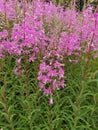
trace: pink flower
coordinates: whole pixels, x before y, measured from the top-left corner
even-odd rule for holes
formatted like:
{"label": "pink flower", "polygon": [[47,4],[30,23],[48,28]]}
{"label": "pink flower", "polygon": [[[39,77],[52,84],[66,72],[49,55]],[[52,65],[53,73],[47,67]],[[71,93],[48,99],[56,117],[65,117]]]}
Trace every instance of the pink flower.
{"label": "pink flower", "polygon": [[53,105],[53,99],[54,98],[50,97],[50,105]]}
{"label": "pink flower", "polygon": [[24,71],[24,70],[20,65],[14,68],[14,74],[17,76],[21,75]]}
{"label": "pink flower", "polygon": [[59,70],[59,77],[62,78],[64,77],[64,71],[61,67]]}
{"label": "pink flower", "polygon": [[2,33],[2,37],[5,38],[8,36],[8,30],[6,30],[4,29]]}

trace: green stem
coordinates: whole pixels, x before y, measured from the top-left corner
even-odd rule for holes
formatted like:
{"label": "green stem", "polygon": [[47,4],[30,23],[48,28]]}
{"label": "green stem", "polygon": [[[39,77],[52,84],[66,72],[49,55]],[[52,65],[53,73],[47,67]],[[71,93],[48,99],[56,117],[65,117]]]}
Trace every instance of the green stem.
{"label": "green stem", "polygon": [[91,40],[91,44],[89,46],[89,50],[86,63],[85,62],[84,69],[82,77],[82,81],[84,81],[86,77],[87,71],[90,63],[91,55],[91,45],[93,41],[94,37],[94,32]]}
{"label": "green stem", "polygon": [[[29,98],[29,67],[28,56],[25,52],[24,58],[25,58],[26,72],[26,98],[28,105],[27,103],[28,111],[28,117],[32,118],[31,117],[31,110]],[[24,27],[25,25],[26,10],[26,0],[22,1],[24,2],[24,8],[23,12],[24,18]],[[32,122],[30,118],[29,120],[29,124],[30,130],[32,130]],[[24,43],[25,41],[25,34],[26,36],[25,31],[25,26],[24,29]],[[26,47],[23,49],[26,50]]]}
{"label": "green stem", "polygon": [[[28,116],[32,116],[30,115],[31,114],[30,100],[29,100],[29,63],[28,63],[28,56],[25,54],[25,59],[27,60],[25,62],[26,62],[26,99],[28,103],[28,113],[29,115]],[[30,127],[30,130],[32,130],[32,122],[31,119],[30,119],[30,121],[29,121],[29,127]],[[31,118],[31,117],[30,118]]]}
{"label": "green stem", "polygon": [[52,130],[52,105],[50,103],[50,130]]}

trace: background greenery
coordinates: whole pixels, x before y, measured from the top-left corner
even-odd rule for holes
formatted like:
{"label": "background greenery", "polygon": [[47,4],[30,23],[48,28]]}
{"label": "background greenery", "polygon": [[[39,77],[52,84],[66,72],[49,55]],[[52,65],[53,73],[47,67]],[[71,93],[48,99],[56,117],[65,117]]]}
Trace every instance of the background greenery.
{"label": "background greenery", "polygon": [[[52,123],[52,129],[55,130],[98,130],[98,57],[95,61],[95,59],[90,59],[89,66],[87,67],[85,65],[85,60],[86,56],[84,55],[82,61],[81,58],[78,64],[72,63],[67,62],[67,59],[65,59],[65,83],[66,85],[64,89],[59,90],[55,91],[53,96],[54,102],[53,106],[49,106],[49,97],[45,95],[43,95],[39,88],[37,81],[37,73],[39,65],[39,63],[37,62],[28,64],[28,68],[25,66],[27,66],[25,61],[23,61],[22,65],[25,71],[21,76],[18,77],[14,75],[13,68],[15,65],[15,61],[14,57],[10,56],[0,62],[3,64],[0,73],[0,127],[6,130],[51,130],[50,126]],[[86,72],[84,77],[83,78],[84,72],[85,70]],[[26,74],[27,73],[26,71],[28,71],[28,78]],[[28,89],[26,85],[28,81]]]}
{"label": "background greenery", "polygon": [[[24,73],[18,77],[14,75],[14,71],[13,70],[16,64],[15,59],[17,58],[13,56],[10,56],[7,54],[5,59],[0,59],[0,128],[3,128],[3,130],[98,130],[98,58],[95,59],[91,57],[89,57],[89,64],[86,63],[87,56],[83,54],[83,56],[79,59],[79,63],[77,64],[73,63],[69,63],[65,57],[64,63],[65,61],[65,87],[66,88],[55,91],[53,97],[54,103],[51,107],[49,104],[49,97],[45,95],[43,95],[42,91],[40,91],[38,84],[37,77],[39,66],[39,62],[37,61],[33,63],[29,63],[24,59],[26,58],[23,59],[21,65],[24,69]],[[62,1],[56,0],[56,4],[64,4],[65,1],[63,0]],[[70,2],[69,0],[68,3]]]}

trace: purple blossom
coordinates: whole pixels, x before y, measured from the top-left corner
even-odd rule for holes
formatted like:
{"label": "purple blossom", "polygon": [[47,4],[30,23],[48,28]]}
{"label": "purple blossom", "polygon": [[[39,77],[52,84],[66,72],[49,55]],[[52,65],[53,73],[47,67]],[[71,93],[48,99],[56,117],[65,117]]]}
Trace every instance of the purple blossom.
{"label": "purple blossom", "polygon": [[54,104],[53,103],[53,99],[54,98],[50,97],[50,105]]}
{"label": "purple blossom", "polygon": [[[28,55],[28,62],[33,62],[38,61],[39,65],[38,80],[40,89],[42,90],[44,94],[49,95],[50,95],[50,103],[52,106],[53,102],[52,96],[51,96],[56,89],[64,88],[65,84],[64,77],[64,69],[66,69],[64,65],[64,61],[66,57],[70,63],[74,63],[73,62],[77,64],[79,62],[78,58],[81,58],[81,54],[83,53],[87,53],[91,50],[93,51],[92,55],[97,58],[98,54],[96,53],[98,50],[98,13],[92,13],[92,8],[90,7],[85,10],[81,13],[81,15],[76,12],[75,10],[71,9],[67,9],[64,11],[62,7],[58,6],[55,6],[52,2],[48,3],[40,2],[40,0],[38,0],[34,1],[34,5],[27,4],[21,3],[22,4],[21,13],[21,18],[17,18],[17,14],[18,2],[17,0],[13,1],[13,0],[4,1],[6,0],[1,0],[0,3],[0,12],[3,16],[2,19],[6,14],[6,18],[4,22],[9,23],[9,21],[13,21],[13,26],[11,27],[11,31],[9,31],[8,27],[3,27],[1,32],[0,33],[0,58],[2,58],[6,57],[6,52],[11,55],[15,55],[16,59],[16,65],[14,69],[14,73],[18,76],[24,72],[24,70],[21,66],[21,60],[25,54]],[[93,40],[92,42],[92,38],[93,36]]]}

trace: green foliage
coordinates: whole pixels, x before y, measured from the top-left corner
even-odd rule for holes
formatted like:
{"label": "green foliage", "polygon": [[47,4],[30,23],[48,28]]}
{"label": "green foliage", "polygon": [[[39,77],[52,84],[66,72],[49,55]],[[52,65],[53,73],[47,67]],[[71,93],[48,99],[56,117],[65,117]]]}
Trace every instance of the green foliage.
{"label": "green foliage", "polygon": [[[25,71],[23,74],[18,77],[14,75],[14,73],[13,69],[15,65],[15,61],[13,56],[8,56],[8,57],[1,61],[2,65],[2,69],[0,69],[0,128],[3,128],[3,130],[50,130],[50,118],[52,118],[52,129],[55,130],[98,130],[98,59],[91,59],[91,61],[86,72],[86,77],[83,81],[82,76],[84,72],[85,62],[84,60],[84,62],[80,60],[78,64],[66,62],[68,61],[66,59],[65,64],[65,83],[66,85],[64,89],[59,90],[55,91],[53,96],[54,102],[54,103],[51,109],[50,108],[49,101],[49,97],[42,94],[42,93],[39,89],[38,83],[37,80],[37,76],[39,65],[38,60],[34,63],[28,64],[28,78],[27,80],[26,77],[26,64],[23,60],[22,65]],[[28,93],[26,87],[27,81],[28,80]]]}

